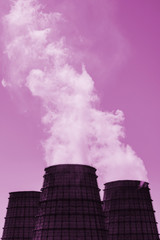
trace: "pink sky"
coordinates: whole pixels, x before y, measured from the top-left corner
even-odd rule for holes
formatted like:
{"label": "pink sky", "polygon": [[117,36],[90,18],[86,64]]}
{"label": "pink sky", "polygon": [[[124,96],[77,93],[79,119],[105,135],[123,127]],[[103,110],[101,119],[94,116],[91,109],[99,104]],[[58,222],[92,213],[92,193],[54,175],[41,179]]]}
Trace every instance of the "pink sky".
{"label": "pink sky", "polygon": [[[40,2],[45,5],[44,12],[61,12],[64,19],[60,27],[60,32],[58,35],[66,37],[67,44],[73,48],[76,52],[71,63],[79,71],[80,64],[84,63],[87,71],[94,81],[97,94],[100,98],[99,109],[105,111],[115,111],[119,109],[123,111],[125,118],[124,124],[126,137],[124,141],[132,147],[136,153],[143,161],[147,171],[157,221],[160,222],[160,208],[159,203],[160,199],[159,180],[159,167],[160,113],[159,109],[160,95],[160,85],[158,77],[160,72],[159,64],[160,60],[160,30],[159,26],[160,22],[160,4],[159,0],[139,0],[129,1],[125,0],[117,1],[101,0],[103,1],[93,0],[80,1],[72,0],[68,1],[62,0],[41,0]],[[42,185],[44,169],[47,165],[44,159],[44,152],[42,148],[41,143],[46,135],[44,126],[41,122],[41,118],[43,110],[40,100],[31,96],[30,92],[24,89],[19,89],[18,94],[0,85],[0,157],[1,161],[0,184],[1,193],[0,200],[0,210],[1,214],[0,225],[0,229],[2,229],[8,201],[8,193],[12,191],[29,190],[39,190]],[[0,74],[1,80],[6,78],[8,69],[6,60],[1,57],[0,67]],[[0,5],[0,13],[2,17],[9,12],[10,4],[8,0],[1,0]],[[3,46],[4,39],[2,34],[1,40],[1,46]],[[3,47],[1,47],[1,55],[2,57]]]}

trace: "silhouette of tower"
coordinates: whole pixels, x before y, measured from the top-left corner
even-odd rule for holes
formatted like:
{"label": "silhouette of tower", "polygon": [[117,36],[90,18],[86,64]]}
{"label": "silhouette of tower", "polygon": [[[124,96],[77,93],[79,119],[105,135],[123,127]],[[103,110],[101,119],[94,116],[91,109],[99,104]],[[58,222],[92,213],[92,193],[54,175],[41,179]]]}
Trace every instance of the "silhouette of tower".
{"label": "silhouette of tower", "polygon": [[33,232],[35,224],[35,216],[37,213],[40,195],[40,192],[30,191],[26,191],[24,192],[11,192],[10,194],[5,223],[3,233],[2,240],[31,240],[33,236]]}
{"label": "silhouette of tower", "polygon": [[88,166],[84,165],[72,164],[63,164],[49,167],[45,169],[44,182],[40,199],[40,207],[38,212],[37,219],[35,227],[34,240],[105,240],[104,220],[97,182],[97,177],[95,173],[95,168]]}
{"label": "silhouette of tower", "polygon": [[109,182],[105,184],[104,196],[103,205],[103,209],[105,216],[105,226],[107,233],[107,240],[159,240],[159,237],[153,209],[152,202],[149,191],[148,183],[144,182],[128,180],[121,181]]}

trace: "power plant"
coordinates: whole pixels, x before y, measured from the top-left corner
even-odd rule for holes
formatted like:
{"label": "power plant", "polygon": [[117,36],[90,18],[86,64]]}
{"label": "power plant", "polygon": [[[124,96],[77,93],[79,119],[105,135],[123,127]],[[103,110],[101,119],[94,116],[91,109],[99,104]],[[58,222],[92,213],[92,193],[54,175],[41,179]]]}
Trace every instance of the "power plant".
{"label": "power plant", "polygon": [[104,191],[103,201],[101,201],[97,182],[96,169],[90,166],[77,164],[62,164],[45,168],[44,180],[41,192],[12,192],[9,199],[2,240],[75,240],[159,240],[159,237],[149,190],[148,183],[131,180],[122,180],[106,183]]}

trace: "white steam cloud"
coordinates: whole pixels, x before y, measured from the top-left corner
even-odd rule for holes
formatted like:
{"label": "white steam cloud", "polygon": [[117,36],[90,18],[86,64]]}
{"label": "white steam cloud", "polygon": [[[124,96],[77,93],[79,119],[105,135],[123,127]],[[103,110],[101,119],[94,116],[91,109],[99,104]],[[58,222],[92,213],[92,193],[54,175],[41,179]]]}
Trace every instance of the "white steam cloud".
{"label": "white steam cloud", "polygon": [[43,7],[35,0],[18,0],[13,2],[10,12],[4,17],[6,47],[5,52],[8,58],[8,79],[1,83],[10,88],[15,88],[18,92],[22,88],[27,88],[31,91],[32,95],[41,98],[45,112],[42,121],[47,127],[49,136],[44,142],[45,157],[48,165],[67,163],[77,163],[91,165],[97,168],[101,177],[103,178],[103,182],[112,180],[123,179],[132,179],[147,180],[146,171],[142,160],[137,156],[131,147],[122,143],[121,139],[125,137],[122,125],[124,118],[123,114],[119,109],[115,113],[98,111],[94,106],[98,98],[95,92],[93,81],[83,66],[81,73],[77,72],[70,63],[70,58],[73,57],[71,49],[66,46],[65,36],[59,38],[59,25],[63,23],[63,18],[60,13],[55,13],[49,14],[43,13]]}

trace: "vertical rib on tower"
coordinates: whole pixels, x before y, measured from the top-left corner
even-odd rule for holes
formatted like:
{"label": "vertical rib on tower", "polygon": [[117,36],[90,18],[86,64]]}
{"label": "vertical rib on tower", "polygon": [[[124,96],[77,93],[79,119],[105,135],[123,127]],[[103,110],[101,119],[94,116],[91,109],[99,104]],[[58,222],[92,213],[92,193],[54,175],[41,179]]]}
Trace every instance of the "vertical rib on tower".
{"label": "vertical rib on tower", "polygon": [[40,199],[40,208],[38,213],[36,225],[35,229],[34,240],[51,240],[102,240],[106,239],[104,235],[105,234],[104,227],[104,219],[102,215],[102,210],[98,187],[97,184],[97,177],[95,173],[95,168],[88,166],[83,165],[67,164],[58,165],[49,167],[45,169],[46,173],[44,176],[44,183]]}
{"label": "vertical rib on tower", "polygon": [[2,239],[3,240],[31,240],[33,236],[33,232],[35,224],[35,216],[37,213],[39,200],[40,196],[40,192],[28,191],[26,192],[11,192],[10,194],[8,206],[7,211],[4,228]]}
{"label": "vertical rib on tower", "polygon": [[103,206],[105,217],[105,223],[108,237],[107,240],[159,240],[159,238],[151,199],[148,186],[148,183],[144,182],[142,185],[140,181],[125,180],[121,181],[110,182],[105,184],[104,197]]}

